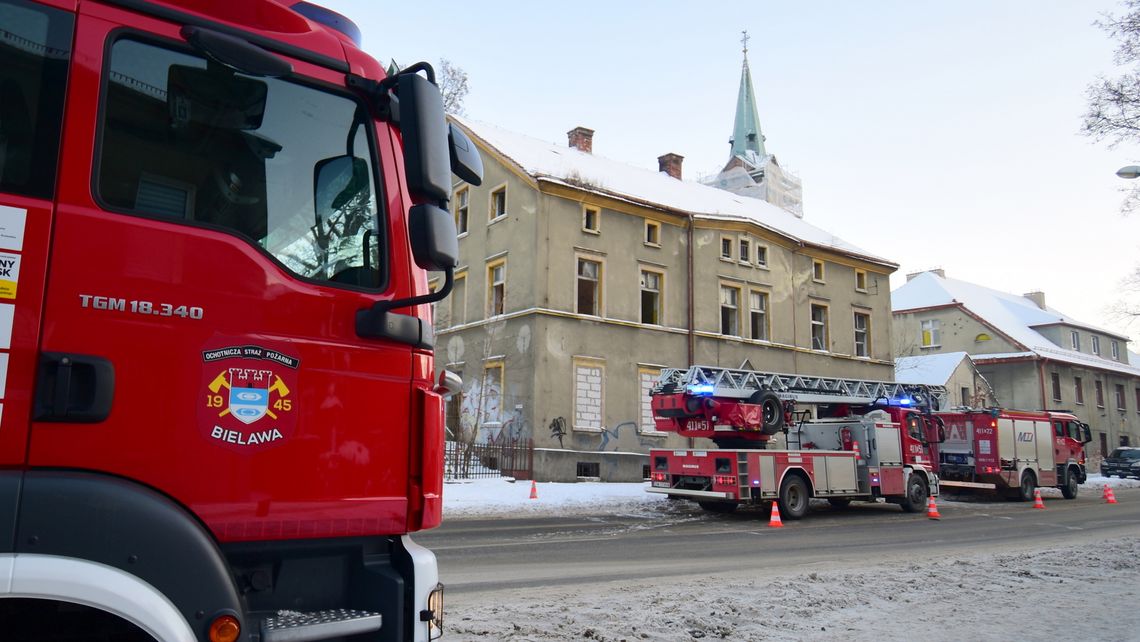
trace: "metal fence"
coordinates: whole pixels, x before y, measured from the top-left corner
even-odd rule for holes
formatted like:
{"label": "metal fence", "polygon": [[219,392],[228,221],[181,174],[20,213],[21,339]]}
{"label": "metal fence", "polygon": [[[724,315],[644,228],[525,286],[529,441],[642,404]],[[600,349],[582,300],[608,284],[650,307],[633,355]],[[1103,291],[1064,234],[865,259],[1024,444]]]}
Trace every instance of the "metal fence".
{"label": "metal fence", "polygon": [[516,440],[504,440],[494,443],[469,443],[448,441],[445,445],[445,478],[449,480],[506,477],[513,477],[517,479],[533,479],[534,444],[532,439],[518,439]]}

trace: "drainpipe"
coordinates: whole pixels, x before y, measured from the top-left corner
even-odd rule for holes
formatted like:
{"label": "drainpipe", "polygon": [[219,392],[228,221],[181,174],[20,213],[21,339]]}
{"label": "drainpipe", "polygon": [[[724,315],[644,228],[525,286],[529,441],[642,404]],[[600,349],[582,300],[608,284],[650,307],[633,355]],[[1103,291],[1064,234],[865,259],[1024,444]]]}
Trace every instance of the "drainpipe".
{"label": "drainpipe", "polygon": [[1045,371],[1044,369],[1045,361],[1042,359],[1038,359],[1038,369],[1040,389],[1041,399],[1041,409],[1044,410],[1048,409],[1046,401]]}
{"label": "drainpipe", "polygon": [[687,363],[689,368],[695,365],[695,334],[694,311],[694,240],[695,236],[694,232],[695,218],[693,214],[689,212],[688,217],[687,240]]}

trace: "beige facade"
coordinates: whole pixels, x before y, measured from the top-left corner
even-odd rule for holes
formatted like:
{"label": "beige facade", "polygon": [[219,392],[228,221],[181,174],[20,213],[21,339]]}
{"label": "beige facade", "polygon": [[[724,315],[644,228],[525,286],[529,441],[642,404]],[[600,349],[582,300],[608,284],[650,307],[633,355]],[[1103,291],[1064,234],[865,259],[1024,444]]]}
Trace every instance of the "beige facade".
{"label": "beige facade", "polygon": [[[465,394],[449,407],[448,427],[454,437],[475,435],[478,440],[534,437],[536,447],[591,451],[645,452],[651,447],[683,447],[687,441],[655,430],[648,407],[648,391],[662,368],[695,364],[737,367],[748,361],[754,369],[884,379],[892,376],[888,277],[895,265],[824,247],[813,247],[757,223],[698,215],[651,201],[633,202],[575,175],[557,180],[532,174],[483,139],[477,127],[467,127],[484,158],[485,176],[482,186],[456,184],[453,201],[459,226],[461,262],[452,296],[435,306],[437,365],[462,374]],[[567,154],[584,154],[580,150],[561,148]],[[652,180],[680,181],[651,175]]]}
{"label": "beige facade", "polygon": [[[1071,411],[1090,425],[1094,437],[1088,453],[1094,460],[1119,445],[1137,445],[1140,434],[1140,370],[1128,362],[1127,338],[1085,325],[1071,322],[1049,322],[1016,328],[985,318],[985,306],[962,297],[957,302],[904,309],[894,311],[895,350],[901,356],[963,351],[970,354],[979,371],[991,385],[1000,406],[1015,409],[1061,409]],[[1028,329],[1042,340],[1031,344],[1024,338]],[[1041,297],[1039,304],[1043,312],[1055,312],[1044,308],[1041,293],[1030,293]]]}

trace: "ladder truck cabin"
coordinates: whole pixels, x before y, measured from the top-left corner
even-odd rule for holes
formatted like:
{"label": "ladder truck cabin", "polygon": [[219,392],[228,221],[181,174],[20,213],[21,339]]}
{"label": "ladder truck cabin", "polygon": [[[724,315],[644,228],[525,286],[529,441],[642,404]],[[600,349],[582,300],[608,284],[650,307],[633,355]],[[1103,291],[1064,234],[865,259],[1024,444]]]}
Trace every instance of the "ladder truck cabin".
{"label": "ladder truck cabin", "polygon": [[[927,508],[928,497],[938,496],[937,444],[943,437],[941,420],[931,412],[946,395],[942,386],[905,385],[878,381],[804,376],[700,366],[685,369],[666,369],[652,392],[651,404],[657,428],[692,438],[710,438],[719,449],[651,450],[651,492],[697,501],[702,508],[714,512],[731,512],[742,504],[764,504],[775,501],[783,518],[800,519],[807,513],[811,498],[823,498],[839,508],[854,500],[898,503],[906,512],[919,512]],[[766,450],[769,440],[783,431],[787,450]],[[800,406],[815,406],[815,418],[810,411]]]}
{"label": "ladder truck cabin", "polygon": [[941,485],[950,491],[975,490],[991,491],[1024,501],[1033,501],[1036,487],[1059,487],[1065,499],[1074,499],[1087,476],[1084,445],[1091,441],[1090,427],[1068,412],[1040,411],[1035,412],[998,409],[985,410],[963,409],[938,414],[945,422],[946,440],[939,446]]}
{"label": "ladder truck cabin", "polygon": [[[447,123],[432,69],[423,62],[390,76],[359,48],[359,30],[341,15],[295,0],[0,0],[0,639],[49,641],[272,642],[278,640],[428,640],[441,634],[443,595],[434,554],[412,542],[408,534],[440,524],[444,397],[458,382],[449,372],[434,379],[430,304],[449,292],[458,251],[454,222],[447,210],[453,175],[478,185],[483,165],[469,140]],[[444,271],[444,287],[432,294],[427,272]]]}

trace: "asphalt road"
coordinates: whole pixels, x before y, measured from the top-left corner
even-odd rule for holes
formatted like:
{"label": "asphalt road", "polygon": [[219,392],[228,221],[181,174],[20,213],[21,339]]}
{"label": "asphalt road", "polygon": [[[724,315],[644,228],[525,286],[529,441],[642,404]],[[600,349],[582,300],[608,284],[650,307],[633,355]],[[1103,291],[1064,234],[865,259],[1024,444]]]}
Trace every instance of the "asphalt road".
{"label": "asphalt road", "polygon": [[942,520],[931,520],[921,514],[906,514],[893,505],[853,504],[845,510],[833,510],[824,502],[798,522],[786,521],[783,529],[768,528],[768,513],[753,508],[728,515],[703,513],[694,503],[672,500],[636,515],[598,514],[590,516],[445,520],[441,528],[417,535],[416,541],[437,553],[442,579],[451,597],[474,598],[481,592],[532,587],[546,588],[625,580],[651,580],[742,571],[823,568],[946,557],[972,553],[1028,549],[1106,539],[1140,532],[1140,489],[1117,490],[1118,505],[1106,505],[1099,495],[1084,489],[1076,500],[1046,497],[1046,510],[1034,510],[1029,503],[973,498],[938,503]]}

